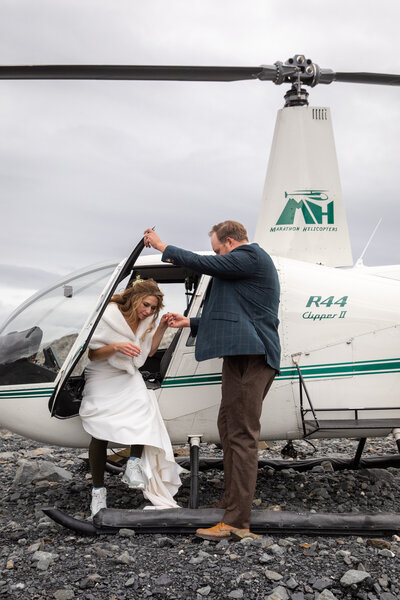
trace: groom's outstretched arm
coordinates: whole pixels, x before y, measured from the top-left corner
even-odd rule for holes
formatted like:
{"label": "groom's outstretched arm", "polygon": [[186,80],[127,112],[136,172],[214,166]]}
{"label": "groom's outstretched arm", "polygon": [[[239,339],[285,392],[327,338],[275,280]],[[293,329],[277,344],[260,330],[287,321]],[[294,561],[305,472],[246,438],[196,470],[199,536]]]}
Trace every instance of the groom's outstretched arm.
{"label": "groom's outstretched arm", "polygon": [[175,264],[188,267],[198,272],[209,275],[229,279],[238,279],[251,277],[255,270],[258,262],[257,256],[250,246],[246,244],[225,255],[216,255],[204,256],[164,243],[152,229],[147,229],[144,235],[144,239],[146,247],[152,247],[163,253],[162,260],[165,262],[171,262]]}
{"label": "groom's outstretched arm", "polygon": [[208,275],[215,276],[224,279],[234,279],[251,278],[256,269],[258,261],[258,257],[251,247],[247,245],[240,246],[228,254],[222,255],[200,255],[168,244],[164,249],[162,258],[163,262],[171,262],[177,265],[189,267],[195,271]]}

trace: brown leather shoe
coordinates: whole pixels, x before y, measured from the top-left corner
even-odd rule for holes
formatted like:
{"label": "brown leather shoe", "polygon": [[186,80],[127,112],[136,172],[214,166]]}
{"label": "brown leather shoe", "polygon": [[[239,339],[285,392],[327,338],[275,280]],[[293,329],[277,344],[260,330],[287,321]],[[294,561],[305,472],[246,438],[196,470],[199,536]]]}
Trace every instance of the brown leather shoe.
{"label": "brown leather shoe", "polygon": [[208,540],[213,540],[218,541],[222,539],[226,539],[230,538],[232,531],[251,532],[248,530],[243,529],[239,530],[233,526],[231,526],[222,522],[218,522],[214,527],[202,529],[197,529],[196,534],[200,538]]}

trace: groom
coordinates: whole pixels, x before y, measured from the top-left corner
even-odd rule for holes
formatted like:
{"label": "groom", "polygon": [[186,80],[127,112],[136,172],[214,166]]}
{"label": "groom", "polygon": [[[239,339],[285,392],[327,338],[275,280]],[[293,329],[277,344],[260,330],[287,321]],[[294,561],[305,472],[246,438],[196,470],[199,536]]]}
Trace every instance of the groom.
{"label": "groom", "polygon": [[262,403],[279,369],[280,347],[278,332],[278,313],[280,289],[277,272],[269,255],[255,243],[249,244],[246,230],[239,222],[225,221],[214,226],[209,234],[215,256],[202,256],[164,243],[152,229],[146,229],[144,236],[145,245],[156,249],[163,253],[162,260],[190,268],[198,272],[212,276],[206,295],[201,318],[190,318],[174,314],[170,319],[170,325],[177,327],[190,327],[193,335],[197,335],[195,357],[199,361],[223,356],[222,383],[222,397],[218,420],[218,427],[224,454],[224,475],[225,489],[223,497],[216,507],[225,509],[223,521],[208,529],[197,529],[197,535],[205,539],[216,540],[230,537],[231,530],[249,531],[251,507],[256,483],[258,463],[258,446]]}

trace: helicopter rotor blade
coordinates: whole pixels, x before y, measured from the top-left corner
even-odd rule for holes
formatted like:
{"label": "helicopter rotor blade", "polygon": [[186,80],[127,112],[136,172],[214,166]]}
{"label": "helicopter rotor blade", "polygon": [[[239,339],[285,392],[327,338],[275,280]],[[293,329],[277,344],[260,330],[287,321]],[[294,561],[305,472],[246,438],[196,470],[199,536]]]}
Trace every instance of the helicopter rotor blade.
{"label": "helicopter rotor blade", "polygon": [[278,85],[288,83],[314,86],[318,84],[328,84],[335,82],[359,83],[396,86],[400,84],[400,75],[380,73],[356,72],[335,72],[329,69],[323,69],[301,55],[296,55],[293,59],[289,59],[286,63],[277,62],[273,65],[263,65],[255,67],[211,66],[164,66],[142,65],[36,65],[0,66],[0,79],[22,79],[99,80],[199,81],[208,82],[228,82],[246,80],[254,80],[271,81]]}
{"label": "helicopter rotor blade", "polygon": [[54,79],[107,80],[159,80],[225,82],[256,79],[269,80],[273,81],[276,76],[276,67],[264,65],[256,67],[214,67],[192,66],[155,66],[147,65],[141,66],[119,65],[28,65],[24,66],[0,66],[0,79]]}
{"label": "helicopter rotor blade", "polygon": [[400,75],[392,74],[358,72],[360,73],[346,73],[340,72],[336,74],[335,79],[336,81],[357,83],[376,84],[381,85],[400,86]]}
{"label": "helicopter rotor blade", "polygon": [[327,84],[331,83],[332,81],[349,83],[370,84],[396,86],[400,86],[400,75],[393,74],[362,72],[335,72],[328,70],[320,69],[318,80],[318,83]]}

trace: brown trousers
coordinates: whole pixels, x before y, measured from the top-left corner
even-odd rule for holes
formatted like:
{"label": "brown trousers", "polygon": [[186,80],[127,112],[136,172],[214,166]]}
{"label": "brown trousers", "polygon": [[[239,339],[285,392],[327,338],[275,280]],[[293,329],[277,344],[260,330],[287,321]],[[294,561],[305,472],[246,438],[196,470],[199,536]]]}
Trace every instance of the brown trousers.
{"label": "brown trousers", "polygon": [[222,521],[237,528],[249,529],[250,525],[250,513],[256,484],[258,464],[258,445],[260,430],[260,419],[263,401],[274,379],[276,371],[265,364],[265,357],[260,355],[224,356],[222,375],[222,397],[218,420],[218,427],[224,455],[224,484],[225,488],[223,497],[219,505],[226,510]]}

